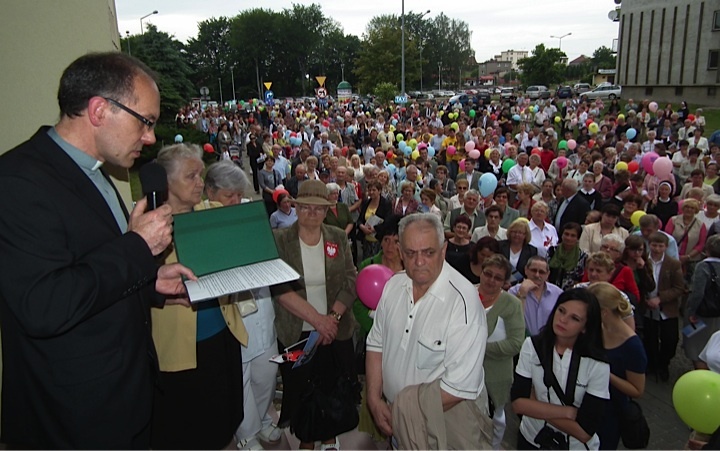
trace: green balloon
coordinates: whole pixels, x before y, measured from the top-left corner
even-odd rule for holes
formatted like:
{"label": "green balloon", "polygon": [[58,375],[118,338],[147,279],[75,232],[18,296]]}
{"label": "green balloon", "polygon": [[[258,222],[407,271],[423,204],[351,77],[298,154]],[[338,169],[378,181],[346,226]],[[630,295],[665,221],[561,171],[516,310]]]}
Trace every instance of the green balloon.
{"label": "green balloon", "polygon": [[473,109],[472,108],[469,112],[469,116],[472,118],[474,118],[476,115],[476,111]]}
{"label": "green balloon", "polygon": [[558,149],[567,149],[567,141],[565,140],[561,140],[558,144]]}
{"label": "green balloon", "polygon": [[680,377],[673,388],[672,399],[676,411],[685,424],[699,432],[706,434],[712,434],[720,425],[720,378],[720,374],[705,370],[696,370],[686,373]]}
{"label": "green balloon", "polygon": [[507,159],[503,162],[502,167],[502,169],[505,174],[507,174],[511,168],[515,166],[516,165],[516,161],[512,159]]}
{"label": "green balloon", "polygon": [[404,139],[404,135],[402,133],[398,133],[396,136],[397,141],[403,141]]}

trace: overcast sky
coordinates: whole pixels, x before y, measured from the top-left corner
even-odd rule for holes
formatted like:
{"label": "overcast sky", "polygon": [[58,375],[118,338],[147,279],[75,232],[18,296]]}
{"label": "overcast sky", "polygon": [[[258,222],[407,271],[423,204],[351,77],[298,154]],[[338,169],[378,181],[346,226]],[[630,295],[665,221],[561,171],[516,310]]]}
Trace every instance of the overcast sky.
{"label": "overcast sky", "polygon": [[[562,48],[571,60],[582,54],[592,56],[593,51],[600,46],[611,47],[613,39],[617,37],[618,25],[607,18],[608,12],[616,7],[613,0],[582,1],[576,0],[511,0],[481,1],[461,0],[442,12],[451,18],[461,19],[468,23],[472,34],[472,46],[478,62],[482,62],[505,50],[531,50],[540,43],[557,48],[559,40],[549,37],[573,33],[562,40]],[[144,19],[144,23],[149,22],[183,42],[197,35],[197,23],[208,18],[223,16],[233,17],[243,10],[258,7],[280,11],[285,8],[291,8],[293,0],[265,0],[261,1],[233,0],[116,0],[119,32],[124,36],[126,31],[135,34],[140,32],[140,18],[157,9],[159,13]],[[346,34],[354,34],[361,37],[369,20],[376,15],[401,13],[401,0],[314,0],[322,9],[325,15],[338,21]],[[445,2],[433,0],[409,0],[404,3],[406,11],[423,12],[431,9],[430,17],[439,14]],[[312,3],[298,0],[294,3]]]}

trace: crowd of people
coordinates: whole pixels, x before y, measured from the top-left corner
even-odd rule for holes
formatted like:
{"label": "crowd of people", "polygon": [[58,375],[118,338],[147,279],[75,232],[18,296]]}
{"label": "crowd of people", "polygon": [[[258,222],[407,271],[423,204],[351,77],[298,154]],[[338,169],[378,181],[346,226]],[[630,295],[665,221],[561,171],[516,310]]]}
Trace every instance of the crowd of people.
{"label": "crowd of people", "polygon": [[[720,202],[716,160],[720,143],[708,141],[702,109],[691,115],[685,102],[676,113],[669,104],[662,110],[647,99],[639,104],[630,98],[622,109],[616,100],[606,104],[581,98],[531,101],[520,96],[509,101],[460,105],[446,102],[373,107],[356,101],[324,109],[312,103],[288,101],[273,108],[262,106],[246,114],[234,139],[245,148],[244,158],[266,163],[256,176],[274,228],[292,227],[291,205],[304,184],[317,179],[326,185],[329,198],[324,223],[343,229],[357,268],[384,261],[398,243],[397,222],[421,214],[434,215],[442,225],[445,262],[475,286],[488,318],[488,338],[485,360],[485,383],[493,409],[494,445],[497,449],[504,432],[504,407],[511,401],[516,412],[533,421],[521,426],[521,445],[531,449],[540,445],[535,436],[545,423],[567,435],[571,444],[615,449],[620,441],[619,420],[629,399],[642,396],[646,374],[666,383],[680,337],[680,324],[704,324],[702,331],[682,339],[684,352],[698,369],[705,365],[699,354],[720,326],[717,318],[700,318],[695,313],[720,244],[714,238]],[[596,360],[585,369],[598,379],[595,401],[577,411],[594,418],[571,426],[541,416],[545,407],[519,401],[510,393],[526,395],[523,378],[531,379],[531,366],[513,366],[512,357],[540,358],[524,337],[546,334],[544,346],[554,340],[547,322],[566,313],[562,292],[575,289],[573,300],[587,304],[583,316],[598,328],[583,346],[583,356]],[[359,340],[371,334],[373,311],[361,307],[359,299],[353,311],[362,325]],[[362,422],[364,429],[379,438],[385,431],[376,417],[384,415],[369,393],[373,421]],[[644,162],[647,154],[672,162],[672,173],[661,178]],[[495,347],[496,313],[503,323],[499,351]],[[604,398],[615,412],[598,416]],[[214,116],[237,125],[237,116],[220,113]],[[482,175],[492,174],[495,184],[489,192]],[[402,258],[392,265],[395,272],[408,269]],[[577,394],[576,408],[591,394]],[[284,223],[274,220],[278,214],[290,219]],[[561,403],[550,391],[549,403]],[[264,141],[261,149],[256,149],[258,136]],[[595,365],[610,364],[601,372]]]}
{"label": "crowd of people", "polygon": [[[66,68],[59,89],[60,121],[1,157],[0,185],[6,194],[2,199],[0,302],[3,349],[2,440],[11,447],[53,448],[258,449],[281,442],[284,427],[297,436],[301,449],[341,450],[340,434],[356,427],[397,449],[501,449],[507,426],[506,411],[522,416],[514,447],[521,449],[618,449],[632,399],[642,396],[647,375],[666,383],[679,340],[695,368],[717,369],[719,319],[706,304],[720,267],[718,143],[707,139],[702,110],[660,108],[652,101],[602,104],[581,98],[530,101],[522,96],[498,103],[377,105],[356,101],[335,105],[288,101],[273,107],[250,101],[246,110],[184,108],[176,117],[179,128],[196,127],[208,133],[208,143],[178,142],[160,149],[156,162],[167,172],[168,203],[148,212],[144,198],[129,213],[102,166],[106,162],[129,169],[144,145],[152,145],[161,102],[154,74],[137,59],[116,52],[85,55]],[[302,277],[298,280],[190,305],[181,279],[196,279],[180,262],[172,244],[172,215],[250,202],[252,190],[264,205],[280,257]],[[356,281],[376,264],[392,273],[374,303]],[[294,365],[290,350],[317,338],[317,349],[304,365]],[[277,373],[282,377],[282,406],[277,423],[270,415]],[[208,144],[219,159],[206,169],[200,144]],[[680,323],[694,331],[680,337]],[[360,389],[358,373],[365,373],[365,386]]]}

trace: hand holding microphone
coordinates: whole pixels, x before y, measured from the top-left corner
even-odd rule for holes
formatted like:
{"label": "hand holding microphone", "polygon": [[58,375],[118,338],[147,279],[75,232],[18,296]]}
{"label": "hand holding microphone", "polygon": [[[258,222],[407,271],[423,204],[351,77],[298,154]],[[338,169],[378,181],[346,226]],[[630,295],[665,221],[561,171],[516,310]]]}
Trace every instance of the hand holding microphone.
{"label": "hand holding microphone", "polygon": [[165,169],[157,163],[148,163],[140,169],[140,176],[143,192],[147,196],[138,202],[130,215],[128,223],[128,230],[137,233],[144,239],[154,256],[165,250],[172,240],[172,208],[168,205],[163,205],[167,200],[167,175]]}

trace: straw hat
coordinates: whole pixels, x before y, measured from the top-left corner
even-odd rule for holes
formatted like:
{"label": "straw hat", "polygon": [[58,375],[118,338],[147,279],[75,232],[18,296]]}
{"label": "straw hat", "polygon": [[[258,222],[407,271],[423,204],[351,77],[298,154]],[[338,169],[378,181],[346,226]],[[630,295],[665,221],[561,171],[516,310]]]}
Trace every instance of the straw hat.
{"label": "straw hat", "polygon": [[324,206],[331,206],[335,204],[328,200],[328,191],[326,185],[322,182],[318,180],[306,180],[301,185],[295,200],[297,204],[315,205]]}

